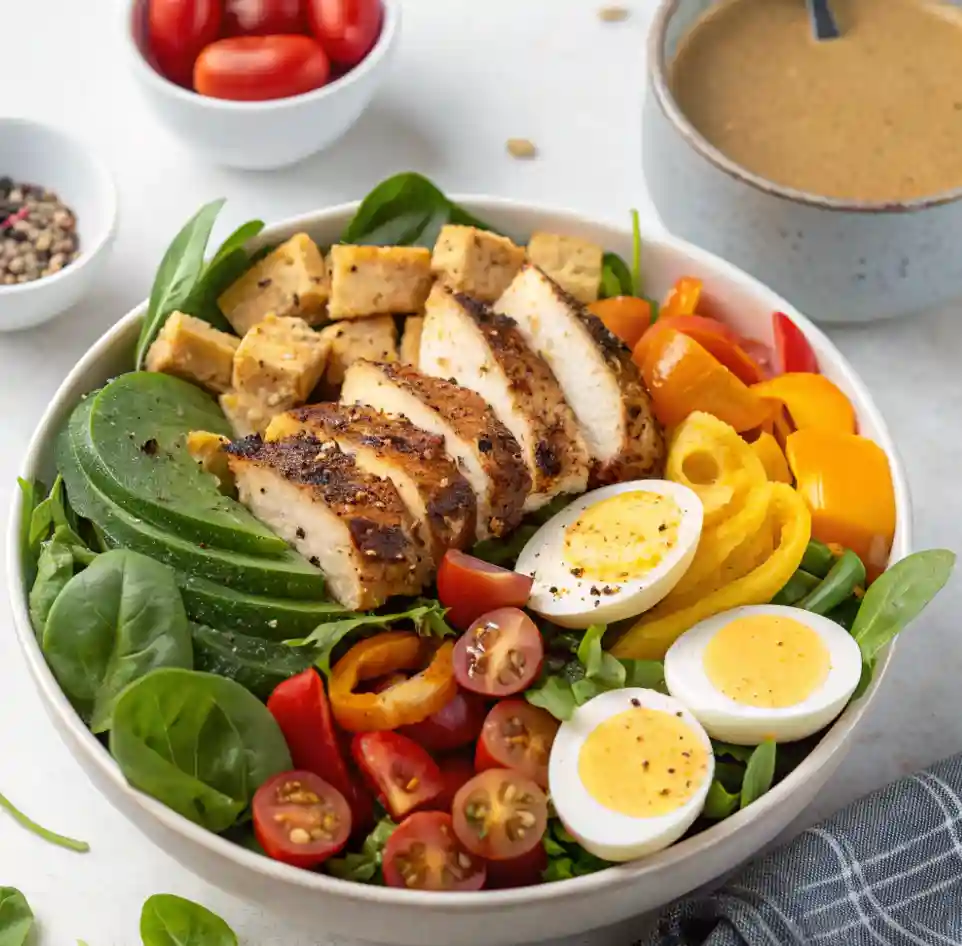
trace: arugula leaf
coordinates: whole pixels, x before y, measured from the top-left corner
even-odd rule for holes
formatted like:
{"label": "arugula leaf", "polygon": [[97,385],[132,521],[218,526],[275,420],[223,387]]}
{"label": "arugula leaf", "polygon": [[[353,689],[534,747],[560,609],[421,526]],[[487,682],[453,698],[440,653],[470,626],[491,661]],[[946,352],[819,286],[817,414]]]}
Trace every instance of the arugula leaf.
{"label": "arugula leaf", "polygon": [[771,788],[774,776],[776,757],[776,743],[770,739],[764,741],[755,748],[748,761],[740,796],[740,807],[745,808],[764,794]]}
{"label": "arugula leaf", "polygon": [[0,946],[25,946],[34,924],[34,915],[24,895],[14,887],[0,887]]}
{"label": "arugula leaf", "polygon": [[144,946],[237,946],[237,936],[224,920],[206,908],[189,900],[170,894],[157,894],[150,897],[143,905],[140,923],[140,932]]}
{"label": "arugula leaf", "polygon": [[622,659],[621,662],[625,669],[625,677],[624,686],[656,690],[663,693],[667,693],[664,675],[664,662],[655,660],[636,660]]}
{"label": "arugula leaf", "polygon": [[552,675],[547,677],[538,686],[528,689],[524,694],[526,701],[537,707],[544,709],[557,719],[564,721],[569,720],[579,704],[572,689],[572,684],[562,676]]}
{"label": "arugula leaf", "polygon": [[338,878],[360,882],[382,884],[383,880],[381,872],[383,851],[388,839],[398,827],[390,818],[384,817],[364,840],[360,852],[349,854],[326,861],[327,872]]}
{"label": "arugula leaf", "polygon": [[584,667],[586,679],[596,683],[604,689],[619,689],[625,685],[626,668],[619,660],[602,649],[602,639],[607,629],[606,625],[592,625],[587,628],[576,656]]}
{"label": "arugula leaf", "polygon": [[[11,803],[4,795],[0,794],[0,809],[4,810],[25,829],[48,843],[68,849],[78,853],[85,853],[91,850],[88,843],[60,835],[45,828],[33,821]],[[3,941],[0,939],[0,946],[4,946]]]}
{"label": "arugula leaf", "polygon": [[612,864],[584,850],[556,818],[552,818],[543,837],[542,843],[548,858],[548,865],[542,876],[544,881],[551,882],[593,873],[611,866]]}
{"label": "arugula leaf", "polygon": [[633,295],[633,283],[631,271],[628,266],[620,256],[610,251],[603,254],[601,283],[599,295],[601,299],[619,296],[628,296]]}
{"label": "arugula leaf", "polygon": [[715,779],[710,786],[702,813],[703,817],[713,820],[721,820],[728,817],[738,810],[740,802],[739,793],[730,793],[719,779]]}

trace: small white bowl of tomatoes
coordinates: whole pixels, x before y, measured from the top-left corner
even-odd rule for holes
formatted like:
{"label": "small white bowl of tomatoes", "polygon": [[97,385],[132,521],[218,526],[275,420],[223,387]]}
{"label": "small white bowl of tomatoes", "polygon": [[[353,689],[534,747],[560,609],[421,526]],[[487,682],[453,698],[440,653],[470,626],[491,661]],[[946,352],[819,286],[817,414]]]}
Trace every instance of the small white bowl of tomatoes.
{"label": "small white bowl of tomatoes", "polygon": [[333,144],[359,119],[383,80],[400,33],[400,0],[132,0],[125,4],[124,31],[135,76],[150,106],[171,132],[214,164],[249,170],[271,170],[295,164]]}

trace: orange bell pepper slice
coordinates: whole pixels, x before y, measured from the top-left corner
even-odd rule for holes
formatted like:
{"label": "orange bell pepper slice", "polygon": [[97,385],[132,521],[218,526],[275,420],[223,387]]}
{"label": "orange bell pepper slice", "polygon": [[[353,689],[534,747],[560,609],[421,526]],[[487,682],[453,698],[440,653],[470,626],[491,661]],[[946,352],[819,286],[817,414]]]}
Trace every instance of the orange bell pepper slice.
{"label": "orange bell pepper slice", "polygon": [[685,334],[669,329],[658,333],[645,354],[641,370],[652,399],[656,415],[663,424],[670,427],[676,426],[694,411],[703,411],[719,418],[740,432],[759,426],[770,416],[771,407],[696,341]]}
{"label": "orange bell pepper slice", "polygon": [[844,393],[832,381],[820,374],[797,372],[785,374],[753,385],[751,390],[759,397],[782,403],[787,410],[795,429],[820,429],[846,433],[856,433],[856,418],[853,406]]}
{"label": "orange bell pepper slice", "polygon": [[779,482],[791,485],[793,481],[789,466],[783,451],[775,437],[770,432],[762,431],[751,445],[752,449],[760,459],[770,482]]}
{"label": "orange bell pepper slice", "polygon": [[601,319],[607,328],[630,348],[634,347],[650,325],[652,312],[650,303],[645,299],[632,296],[618,296],[597,301],[588,306],[589,311]]}
{"label": "orange bell pepper slice", "polygon": [[[339,725],[349,732],[360,732],[390,730],[422,721],[445,706],[457,693],[452,657],[454,645],[449,641],[441,643],[425,669],[421,669],[425,661],[427,643],[412,632],[396,631],[376,635],[353,646],[334,666],[329,682],[329,695],[333,713]],[[365,681],[387,676],[403,670],[420,670],[416,674],[377,692],[358,692],[359,685]]]}
{"label": "orange bell pepper slice", "polygon": [[812,512],[812,536],[827,544],[836,543],[857,553],[865,564],[870,578],[877,577],[887,565],[896,526],[896,509],[894,489],[888,458],[882,448],[866,438],[850,433],[811,428],[793,433],[787,440],[786,455],[796,481],[796,488]]}
{"label": "orange bell pepper slice", "polygon": [[679,315],[693,315],[697,309],[703,285],[702,280],[692,277],[683,277],[678,279],[666,297],[660,311],[660,317],[669,317]]}

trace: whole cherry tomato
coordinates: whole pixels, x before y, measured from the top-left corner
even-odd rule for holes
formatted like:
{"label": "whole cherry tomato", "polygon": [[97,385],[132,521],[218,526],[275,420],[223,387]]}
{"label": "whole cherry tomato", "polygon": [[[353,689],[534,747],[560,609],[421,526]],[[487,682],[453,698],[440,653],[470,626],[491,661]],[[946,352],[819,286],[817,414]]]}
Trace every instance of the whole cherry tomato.
{"label": "whole cherry tomato", "polygon": [[443,752],[459,748],[474,742],[480,732],[487,713],[487,704],[483,698],[469,691],[459,690],[453,698],[442,708],[420,723],[403,727],[399,730],[431,752]]}
{"label": "whole cherry tomato", "polygon": [[441,562],[437,576],[438,595],[441,602],[448,610],[446,617],[451,624],[460,630],[465,630],[481,615],[494,609],[511,606],[522,607],[527,603],[533,582],[532,578],[487,562],[452,548],[446,552]]}
{"label": "whole cherry tomato", "polygon": [[245,36],[222,39],[207,46],[201,53],[194,66],[194,88],[200,94],[216,98],[240,101],[258,101],[282,99],[307,93],[325,85],[330,75],[330,62],[323,48],[311,37],[295,35]]}
{"label": "whole cherry tomato", "polygon": [[307,33],[307,21],[301,0],[225,0],[224,19],[224,35],[229,36],[261,36],[303,33]]}
{"label": "whole cherry tomato", "polygon": [[374,46],[381,31],[383,15],[381,0],[307,0],[309,25],[314,35],[324,47],[331,60],[341,66],[352,67],[364,59]]}
{"label": "whole cherry tomato", "polygon": [[486,871],[485,863],[467,851],[454,833],[451,816],[446,813],[432,811],[412,814],[390,835],[383,853],[383,875],[387,886],[409,889],[441,891],[477,891],[484,886]]}
{"label": "whole cherry tomato", "polygon": [[160,72],[169,80],[185,87],[191,87],[195,62],[203,48],[217,39],[220,33],[223,12],[221,0],[149,0],[147,15],[148,39],[149,49]]}
{"label": "whole cherry tomato", "polygon": [[529,616],[518,608],[509,607],[491,611],[481,616],[455,644],[453,657],[455,678],[461,687],[484,696],[499,697],[520,693],[532,684],[540,672],[544,657],[544,645],[540,632]]}

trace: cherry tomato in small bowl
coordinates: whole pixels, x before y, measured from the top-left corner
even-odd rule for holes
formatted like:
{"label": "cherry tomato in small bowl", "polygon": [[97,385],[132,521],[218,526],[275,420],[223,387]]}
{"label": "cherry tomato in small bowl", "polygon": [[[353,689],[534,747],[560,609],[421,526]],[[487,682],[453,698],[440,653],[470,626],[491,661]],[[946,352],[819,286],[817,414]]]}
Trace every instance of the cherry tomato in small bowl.
{"label": "cherry tomato in small bowl", "polygon": [[486,889],[509,889],[536,885],[542,882],[544,872],[548,865],[548,858],[543,844],[539,844],[526,854],[511,860],[494,860],[487,862],[487,876]]}
{"label": "cherry tomato in small bowl", "polygon": [[307,9],[310,28],[314,35],[323,46],[331,60],[341,66],[352,67],[361,62],[376,44],[382,28],[383,12],[381,0],[307,0]]}
{"label": "cherry tomato in small bowl", "polygon": [[357,734],[352,741],[351,752],[360,770],[394,820],[399,821],[415,809],[428,805],[442,790],[443,784],[439,767],[425,750],[411,739],[392,731],[380,731]]}
{"label": "cherry tomato in small bowl", "polygon": [[221,0],[149,0],[147,11],[147,45],[156,65],[164,77],[181,86],[190,87],[195,63],[201,51],[209,44],[215,41],[220,35],[223,12]]}
{"label": "cherry tomato in small bowl", "polygon": [[422,812],[410,815],[389,837],[383,852],[383,873],[386,886],[408,889],[439,891],[475,891],[483,888],[486,876],[486,864],[466,850],[454,833],[451,815],[441,812]]}
{"label": "cherry tomato in small bowl", "polygon": [[313,773],[304,771],[293,771],[280,774],[265,782],[255,793],[252,804],[252,812],[255,835],[268,857],[290,865],[308,869],[316,866],[341,850],[351,834],[351,813],[346,799],[336,788]]}
{"label": "cherry tomato in small bowl", "polygon": [[262,36],[307,33],[307,21],[301,0],[224,0],[224,24],[223,35],[228,36]]}
{"label": "cherry tomato in small bowl", "polygon": [[438,599],[448,610],[446,619],[459,630],[465,630],[479,617],[486,612],[503,607],[522,607],[527,603],[533,582],[532,578],[492,564],[454,549],[447,551],[440,564],[437,576]]}
{"label": "cherry tomato in small bowl", "polygon": [[548,788],[548,768],[550,752],[560,726],[559,722],[546,711],[519,699],[502,700],[493,707],[485,720],[476,750],[475,767],[479,772],[494,768],[505,768],[515,770],[544,788]]}
{"label": "cherry tomato in small bowl", "polygon": [[463,747],[475,741],[480,732],[488,710],[486,701],[476,694],[465,690],[459,690],[453,698],[440,710],[419,723],[402,727],[397,731],[412,739],[431,752],[445,752]]}
{"label": "cherry tomato in small bowl", "polygon": [[492,611],[477,619],[455,644],[453,657],[455,678],[461,687],[484,696],[495,697],[507,696],[522,692],[534,682],[540,672],[544,657],[544,644],[539,630],[530,617],[518,608],[509,607]]}

